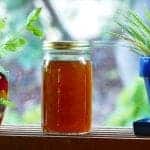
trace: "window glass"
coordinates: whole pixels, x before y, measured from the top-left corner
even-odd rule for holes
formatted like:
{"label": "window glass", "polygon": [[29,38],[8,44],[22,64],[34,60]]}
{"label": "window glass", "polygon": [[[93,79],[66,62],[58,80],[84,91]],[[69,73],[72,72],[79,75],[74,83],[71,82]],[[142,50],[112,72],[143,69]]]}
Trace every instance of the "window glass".
{"label": "window glass", "polygon": [[[43,29],[45,33],[46,39],[53,40],[90,40],[103,41],[103,43],[100,42],[92,44],[92,56],[94,68],[94,84],[93,107],[93,127],[108,126],[122,126],[126,127],[132,125],[133,120],[150,115],[150,110],[143,81],[139,76],[138,69],[138,55],[137,55],[130,51],[128,44],[117,39],[110,35],[109,32],[115,32],[113,31],[122,32],[118,28],[114,21],[118,9],[124,11],[123,7],[129,7],[136,10],[142,18],[144,18],[143,9],[146,6],[150,6],[149,0],[140,1],[140,0],[81,0],[55,0],[51,1],[45,0],[38,0],[34,1],[26,0],[17,0],[13,1],[5,0],[0,2],[0,8],[2,17],[6,17],[8,21],[8,32],[11,33],[18,30],[23,23],[27,15],[35,7],[43,7],[39,24]],[[41,101],[42,97],[41,90],[42,81],[41,70],[43,55],[41,40],[32,37],[28,34],[24,35],[29,39],[28,45],[21,52],[10,55],[0,60],[0,64],[7,70],[9,71],[9,96],[14,104],[12,107],[8,107],[5,113],[3,124],[18,125],[23,125],[36,124],[40,125],[41,121]]]}

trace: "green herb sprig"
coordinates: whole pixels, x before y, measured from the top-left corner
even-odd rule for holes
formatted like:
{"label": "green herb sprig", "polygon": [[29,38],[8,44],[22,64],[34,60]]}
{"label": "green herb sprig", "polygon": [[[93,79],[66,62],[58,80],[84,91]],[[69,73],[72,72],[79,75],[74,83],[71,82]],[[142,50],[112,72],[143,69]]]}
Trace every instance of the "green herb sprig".
{"label": "green herb sprig", "polygon": [[[114,35],[129,42],[134,48],[130,49],[137,53],[141,55],[148,56],[150,56],[150,26],[145,22],[143,20],[137,13],[131,10],[129,10],[125,13],[121,14],[121,18],[118,18],[116,21],[117,24],[123,32],[121,33],[111,33]],[[150,11],[149,14],[150,16]]]}
{"label": "green herb sprig", "polygon": [[[38,25],[40,15],[41,11],[41,8],[37,8],[33,10],[28,16],[25,24],[23,24],[23,25],[18,32],[11,35],[7,34],[4,34],[7,36],[3,37],[7,39],[5,40],[2,39],[0,43],[0,57],[4,57],[5,56],[9,53],[18,51],[22,49],[28,42],[27,38],[24,36],[25,32],[28,32],[37,37],[41,39],[44,35],[43,31],[42,30]],[[0,20],[0,32],[1,34],[4,30],[7,24],[6,19],[2,18]]]}
{"label": "green herb sprig", "polygon": [[[41,8],[37,8],[33,10],[28,16],[25,24],[23,24],[23,25],[17,33],[14,33],[10,35],[9,33],[5,33],[5,37],[0,37],[0,58],[3,57],[12,52],[16,52],[22,49],[28,42],[27,38],[24,36],[25,32],[31,33],[33,35],[41,39],[44,35],[43,31],[42,30],[38,25],[40,15],[41,11]],[[6,98],[0,98],[0,105],[9,106],[14,106],[14,103],[10,100]],[[0,18],[0,36],[3,33],[7,25],[6,19],[4,18]]]}
{"label": "green herb sprig", "polygon": [[41,38],[42,36],[43,38],[43,32],[40,27],[37,26],[37,22],[39,19],[40,14],[41,12],[41,8],[36,8],[38,9],[33,10],[29,15],[27,18],[26,25],[26,29],[34,35]]}

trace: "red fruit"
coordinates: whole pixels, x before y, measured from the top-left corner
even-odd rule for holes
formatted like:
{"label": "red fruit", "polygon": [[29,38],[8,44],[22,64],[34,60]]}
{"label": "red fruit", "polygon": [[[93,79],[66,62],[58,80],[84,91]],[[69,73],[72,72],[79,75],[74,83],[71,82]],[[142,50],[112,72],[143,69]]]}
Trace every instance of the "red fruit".
{"label": "red fruit", "polygon": [[4,74],[0,73],[0,91],[5,91],[7,94],[8,90],[8,83],[7,79]]}
{"label": "red fruit", "polygon": [[[0,71],[0,98],[7,98],[8,90],[8,83],[7,79],[4,74],[3,75]],[[2,105],[0,105],[0,126],[4,115],[4,113],[6,106]]]}

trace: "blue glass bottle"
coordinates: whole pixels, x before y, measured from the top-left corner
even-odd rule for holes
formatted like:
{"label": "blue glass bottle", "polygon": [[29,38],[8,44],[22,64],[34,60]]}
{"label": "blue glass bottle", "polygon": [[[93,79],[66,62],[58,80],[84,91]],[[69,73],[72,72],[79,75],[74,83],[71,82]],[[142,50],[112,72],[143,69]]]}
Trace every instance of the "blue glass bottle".
{"label": "blue glass bottle", "polygon": [[140,57],[140,76],[144,78],[146,90],[147,90],[147,93],[149,101],[150,103],[150,57],[146,57],[142,56],[144,57]]}

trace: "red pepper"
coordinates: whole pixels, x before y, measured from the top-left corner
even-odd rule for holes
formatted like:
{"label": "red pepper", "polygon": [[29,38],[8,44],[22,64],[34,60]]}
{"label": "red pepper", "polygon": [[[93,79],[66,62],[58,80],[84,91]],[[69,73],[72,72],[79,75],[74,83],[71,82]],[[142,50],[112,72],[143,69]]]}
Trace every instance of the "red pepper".
{"label": "red pepper", "polygon": [[[0,98],[7,98],[8,94],[8,81],[5,75],[0,72]],[[2,105],[0,105],[0,124],[1,124],[4,114],[4,113],[6,106]]]}
{"label": "red pepper", "polygon": [[7,79],[4,74],[0,73],[0,92],[3,91],[5,91],[7,94],[8,90],[8,83]]}

